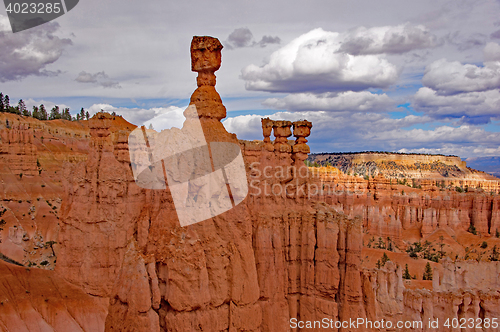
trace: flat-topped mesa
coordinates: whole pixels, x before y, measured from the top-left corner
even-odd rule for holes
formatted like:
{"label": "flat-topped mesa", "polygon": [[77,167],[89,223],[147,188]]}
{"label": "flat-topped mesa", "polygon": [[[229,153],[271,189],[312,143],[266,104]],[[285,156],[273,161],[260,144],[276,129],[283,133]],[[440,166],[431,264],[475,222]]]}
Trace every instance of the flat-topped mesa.
{"label": "flat-topped mesa", "polygon": [[[207,142],[222,141],[237,142],[236,135],[228,133],[223,126],[220,120],[226,117],[226,109],[222,103],[220,96],[215,89],[216,80],[215,73],[221,66],[221,51],[223,47],[219,40],[215,38],[207,36],[194,36],[191,45],[191,67],[192,71],[198,72],[197,83],[198,87],[191,96],[190,103],[195,105]],[[187,119],[193,117],[187,112],[183,112]]]}

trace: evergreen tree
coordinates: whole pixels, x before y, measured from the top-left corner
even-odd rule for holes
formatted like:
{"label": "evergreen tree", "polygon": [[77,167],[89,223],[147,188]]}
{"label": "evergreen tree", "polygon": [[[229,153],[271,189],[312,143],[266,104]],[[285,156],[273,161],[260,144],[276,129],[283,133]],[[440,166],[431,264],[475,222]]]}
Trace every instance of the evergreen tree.
{"label": "evergreen tree", "polygon": [[425,270],[423,276],[423,280],[432,280],[433,276],[432,273],[432,269],[429,262],[426,265]]}
{"label": "evergreen tree", "polygon": [[407,280],[411,279],[411,276],[409,272],[408,265],[407,263],[405,266],[405,269],[402,276],[403,279],[409,279]]}
{"label": "evergreen tree", "polygon": [[62,119],[70,121],[72,120],[71,115],[69,111],[69,108],[64,108],[66,109],[63,109],[61,116]]}
{"label": "evergreen tree", "polygon": [[83,120],[84,120],[85,116],[85,113],[84,108],[81,108],[80,114],[78,115],[80,115],[80,119]]}
{"label": "evergreen tree", "polygon": [[18,103],[18,104],[17,108],[19,113],[23,115],[27,115],[28,113],[28,111],[24,102],[21,98]]}
{"label": "evergreen tree", "polygon": [[76,116],[76,121],[79,121],[80,119],[80,115],[78,112]]}
{"label": "evergreen tree", "polygon": [[49,120],[60,119],[61,119],[61,114],[58,106],[57,105],[52,108],[49,116]]}
{"label": "evergreen tree", "polygon": [[33,106],[32,117],[36,119],[39,119],[40,114],[39,113],[39,108],[37,106]]}
{"label": "evergreen tree", "polygon": [[86,120],[89,120],[89,113],[90,112],[86,111]]}
{"label": "evergreen tree", "polygon": [[46,120],[48,119],[48,115],[44,105],[42,103],[39,107],[39,120]]}
{"label": "evergreen tree", "polygon": [[3,93],[0,92],[0,112],[4,112],[5,111],[4,106],[4,98]]}
{"label": "evergreen tree", "polygon": [[10,99],[8,95],[5,95],[4,100],[4,108],[5,112],[10,112]]}

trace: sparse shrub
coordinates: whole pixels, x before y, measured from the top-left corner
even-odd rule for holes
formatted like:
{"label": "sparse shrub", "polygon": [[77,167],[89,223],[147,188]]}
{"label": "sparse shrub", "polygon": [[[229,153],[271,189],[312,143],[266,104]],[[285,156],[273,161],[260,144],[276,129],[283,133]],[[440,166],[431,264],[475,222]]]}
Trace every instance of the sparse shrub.
{"label": "sparse shrub", "polygon": [[381,239],[383,238],[379,237],[378,242],[375,244],[374,248],[383,249],[385,249],[385,242]]}
{"label": "sparse shrub", "polygon": [[499,261],[500,257],[500,254],[497,249],[497,248],[496,244],[493,248],[492,253],[490,256],[490,261]]}
{"label": "sparse shrub", "polygon": [[486,241],[483,241],[480,247],[483,249],[487,248],[488,245]]}
{"label": "sparse shrub", "polygon": [[473,235],[477,235],[477,232],[475,226],[471,223],[469,227],[468,232],[472,233]]}
{"label": "sparse shrub", "polygon": [[386,253],[384,253],[381,259],[381,266],[384,266],[386,262],[390,260]]}
{"label": "sparse shrub", "polygon": [[407,263],[405,266],[405,269],[402,276],[403,279],[407,279],[407,280],[411,279],[411,276],[409,272],[408,265]]}
{"label": "sparse shrub", "polygon": [[45,260],[40,263],[41,266],[45,266],[49,264],[49,262]]}

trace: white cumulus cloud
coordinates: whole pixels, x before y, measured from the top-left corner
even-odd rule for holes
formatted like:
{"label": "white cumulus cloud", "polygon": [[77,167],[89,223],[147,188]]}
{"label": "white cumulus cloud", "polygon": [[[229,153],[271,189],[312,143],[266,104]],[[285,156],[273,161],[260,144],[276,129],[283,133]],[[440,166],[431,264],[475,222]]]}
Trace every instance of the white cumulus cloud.
{"label": "white cumulus cloud", "polygon": [[407,23],[396,26],[392,26],[376,27],[368,29],[364,27],[360,27],[346,33],[342,44],[340,50],[354,55],[365,54],[399,54],[418,49],[430,48],[438,46],[437,37],[433,34],[423,25],[412,25]]}
{"label": "white cumulus cloud", "polygon": [[398,77],[398,69],[381,55],[353,55],[340,51],[342,43],[342,36],[336,32],[329,32],[319,28],[302,35],[295,39],[285,46],[271,54],[269,62],[261,67],[252,64],[243,69],[241,77],[246,81],[246,89],[276,92],[313,92],[318,93],[330,91],[358,91],[373,87],[385,87],[394,83]]}
{"label": "white cumulus cloud", "polygon": [[281,99],[275,98],[270,98],[264,101],[263,105],[278,109],[285,109],[291,111],[314,111],[318,110],[322,111],[341,112],[345,111],[360,112],[386,112],[391,109],[395,102],[385,94],[376,94],[365,91],[357,92],[348,91],[339,93],[327,93],[321,94],[303,93],[291,94]]}
{"label": "white cumulus cloud", "polygon": [[[472,64],[462,64],[458,61],[450,62],[445,59],[441,59],[432,63],[426,67],[422,82],[425,86],[430,88],[441,94],[452,94],[464,92],[483,91],[500,88],[500,61],[493,61],[485,62],[484,67],[477,66]],[[488,51],[493,48],[489,46]]]}
{"label": "white cumulus cloud", "polygon": [[432,116],[439,117],[459,117],[463,116],[474,117],[496,117],[500,116],[499,112],[500,108],[500,92],[498,89],[486,91],[472,92],[463,93],[452,95],[440,95],[434,90],[427,87],[423,87],[418,90],[414,97],[414,106],[417,110],[422,111]]}

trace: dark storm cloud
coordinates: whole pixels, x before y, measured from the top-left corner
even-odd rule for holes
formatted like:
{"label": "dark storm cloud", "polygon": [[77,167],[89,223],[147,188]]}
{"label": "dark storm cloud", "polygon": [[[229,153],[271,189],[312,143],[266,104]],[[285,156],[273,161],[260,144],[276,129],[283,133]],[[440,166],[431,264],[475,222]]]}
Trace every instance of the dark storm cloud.
{"label": "dark storm cloud", "polygon": [[121,88],[119,84],[119,82],[117,82],[110,80],[108,75],[103,71],[93,74],[82,71],[75,80],[76,81],[80,83],[96,83],[101,86],[105,88]]}
{"label": "dark storm cloud", "polygon": [[53,34],[60,28],[58,22],[50,22],[37,27],[14,34],[9,30],[8,25],[7,17],[0,15],[0,82],[22,79],[30,75],[47,76],[59,75],[59,71],[50,71],[43,69],[48,65],[58,60],[67,46],[72,44],[71,39],[59,38]]}

